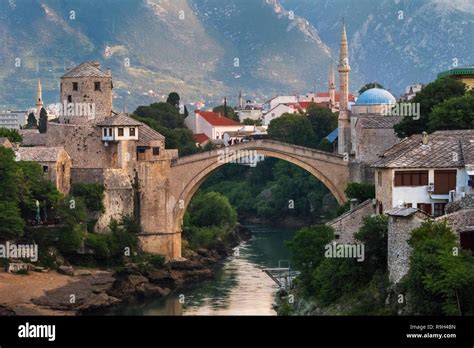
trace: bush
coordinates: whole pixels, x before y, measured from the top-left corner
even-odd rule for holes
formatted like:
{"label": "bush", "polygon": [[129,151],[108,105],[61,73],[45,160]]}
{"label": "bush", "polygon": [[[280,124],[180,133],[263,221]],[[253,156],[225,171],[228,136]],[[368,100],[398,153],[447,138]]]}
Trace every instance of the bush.
{"label": "bush", "polygon": [[216,192],[210,192],[203,194],[197,194],[193,199],[188,210],[190,224],[197,227],[224,226],[233,227],[237,221],[237,214],[235,210],[231,205],[226,197]]}
{"label": "bush", "polygon": [[103,202],[105,187],[101,184],[76,183],[72,185],[72,195],[80,197],[84,200],[88,210],[95,212],[105,212],[105,207]]}
{"label": "bush", "polygon": [[165,265],[166,260],[164,256],[160,255],[151,255],[149,259],[150,264],[151,264],[156,268],[160,269],[161,268]]}
{"label": "bush", "polygon": [[77,252],[81,246],[83,241],[85,237],[85,233],[83,225],[76,225],[71,228],[68,227],[63,229],[62,230],[59,235],[58,246],[59,251],[62,253],[68,254]]}
{"label": "bush", "polygon": [[189,244],[190,248],[196,250],[200,248],[205,248],[209,249],[214,247],[225,238],[226,233],[225,229],[219,226],[211,226],[207,227],[203,227],[199,228],[197,227],[193,227],[186,231],[185,236]]}
{"label": "bush", "polygon": [[375,197],[375,187],[373,184],[365,183],[349,183],[345,191],[346,196],[350,199],[357,199],[360,204],[368,199],[376,198]]}

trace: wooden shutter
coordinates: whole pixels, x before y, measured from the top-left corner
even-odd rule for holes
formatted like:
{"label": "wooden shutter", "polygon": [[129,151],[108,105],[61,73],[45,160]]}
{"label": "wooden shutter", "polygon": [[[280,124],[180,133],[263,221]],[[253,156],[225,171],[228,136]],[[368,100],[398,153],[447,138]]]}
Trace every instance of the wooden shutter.
{"label": "wooden shutter", "polygon": [[434,192],[436,194],[448,194],[450,190],[454,190],[456,187],[456,170],[439,170],[435,171],[435,180],[434,185],[435,183]]}

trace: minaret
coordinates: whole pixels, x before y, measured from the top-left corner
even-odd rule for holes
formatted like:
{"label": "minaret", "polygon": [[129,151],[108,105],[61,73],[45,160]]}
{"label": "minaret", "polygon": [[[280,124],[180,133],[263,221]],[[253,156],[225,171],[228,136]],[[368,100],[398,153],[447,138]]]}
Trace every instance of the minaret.
{"label": "minaret", "polygon": [[37,112],[37,115],[39,115],[41,110],[43,107],[42,90],[41,82],[38,78],[37,91],[37,93],[36,104],[35,104]]}
{"label": "minaret", "polygon": [[238,103],[239,109],[243,109],[243,102],[242,93],[243,92],[239,91],[239,99]]}
{"label": "minaret", "polygon": [[330,103],[330,107],[333,108],[336,104],[336,93],[335,74],[333,65],[331,62],[331,67],[329,75],[328,88]]}
{"label": "minaret", "polygon": [[343,20],[341,36],[340,51],[340,60],[338,68],[340,79],[339,106],[338,129],[338,154],[349,154],[351,149],[350,115],[348,108],[349,82],[349,75],[350,69],[348,57],[348,44],[345,24]]}

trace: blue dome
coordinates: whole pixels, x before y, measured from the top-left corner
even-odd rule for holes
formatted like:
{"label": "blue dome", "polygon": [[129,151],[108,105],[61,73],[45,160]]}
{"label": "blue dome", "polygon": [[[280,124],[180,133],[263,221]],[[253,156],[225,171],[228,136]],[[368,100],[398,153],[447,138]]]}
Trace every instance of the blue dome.
{"label": "blue dome", "polygon": [[392,104],[396,103],[395,97],[389,92],[383,89],[377,88],[373,88],[368,90],[367,90],[360,95],[356,101],[356,105],[367,105],[388,104]]}

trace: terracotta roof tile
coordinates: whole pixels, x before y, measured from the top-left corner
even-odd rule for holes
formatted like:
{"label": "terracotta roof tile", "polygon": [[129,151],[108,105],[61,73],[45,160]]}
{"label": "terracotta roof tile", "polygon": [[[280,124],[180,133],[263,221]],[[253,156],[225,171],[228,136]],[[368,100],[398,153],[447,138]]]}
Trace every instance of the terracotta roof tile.
{"label": "terracotta roof tile", "polygon": [[67,78],[88,77],[110,77],[107,73],[103,72],[94,62],[84,62],[73,68],[64,74],[61,78]]}
{"label": "terracotta roof tile", "polygon": [[196,110],[195,113],[198,114],[210,124],[214,126],[236,126],[240,125],[240,123],[214,112]]}

